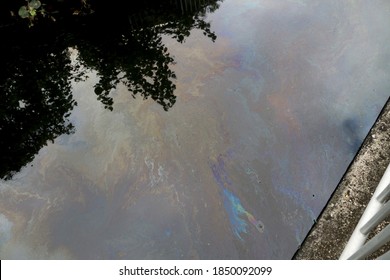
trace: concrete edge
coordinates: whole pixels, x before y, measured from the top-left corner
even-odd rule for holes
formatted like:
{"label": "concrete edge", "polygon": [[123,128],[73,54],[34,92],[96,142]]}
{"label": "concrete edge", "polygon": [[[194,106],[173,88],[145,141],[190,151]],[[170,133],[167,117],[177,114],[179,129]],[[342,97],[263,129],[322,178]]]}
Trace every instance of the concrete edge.
{"label": "concrete edge", "polygon": [[350,165],[319,217],[316,224],[314,225],[301,246],[292,258],[296,260],[334,260],[339,258],[347,242],[359,220],[365,208],[390,161],[390,98],[389,98],[372,128],[368,134],[356,156]]}

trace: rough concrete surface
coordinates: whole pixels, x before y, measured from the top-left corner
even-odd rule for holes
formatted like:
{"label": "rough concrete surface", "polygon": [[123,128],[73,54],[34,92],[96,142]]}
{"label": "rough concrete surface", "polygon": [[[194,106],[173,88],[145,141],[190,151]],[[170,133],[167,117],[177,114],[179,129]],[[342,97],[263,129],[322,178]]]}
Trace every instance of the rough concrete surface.
{"label": "rough concrete surface", "polygon": [[[304,242],[293,258],[298,260],[311,259],[330,260],[339,258],[347,242],[359,220],[365,208],[390,161],[390,98],[370,131],[357,155],[339,184],[317,222],[309,233]],[[384,227],[382,223],[376,230],[378,231]],[[382,247],[382,251],[387,249]]]}

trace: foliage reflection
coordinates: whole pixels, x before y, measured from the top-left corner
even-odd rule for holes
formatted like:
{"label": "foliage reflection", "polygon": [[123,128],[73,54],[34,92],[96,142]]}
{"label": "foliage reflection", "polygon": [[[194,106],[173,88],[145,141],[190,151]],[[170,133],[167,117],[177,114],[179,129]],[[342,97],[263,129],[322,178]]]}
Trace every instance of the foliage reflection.
{"label": "foliage reflection", "polygon": [[[205,20],[207,13],[214,12],[219,6],[219,1],[187,1],[183,0],[160,2],[151,0],[138,5],[133,4],[111,13],[110,9],[99,8],[100,1],[91,1],[91,5],[95,5],[96,11],[76,19],[65,16],[56,22],[40,22],[29,29],[23,22],[0,25],[0,32],[5,40],[1,47],[0,60],[2,67],[0,74],[0,87],[2,98],[0,105],[0,137],[1,157],[0,178],[9,179],[25,165],[30,162],[43,146],[49,141],[53,141],[59,135],[72,133],[75,129],[67,119],[76,103],[73,98],[71,82],[83,80],[86,76],[84,71],[94,70],[99,78],[94,90],[97,96],[106,108],[112,110],[114,101],[109,93],[120,83],[125,84],[133,96],[140,95],[145,99],[151,98],[159,104],[167,111],[175,104],[176,98],[174,94],[175,87],[174,80],[176,76],[169,66],[175,62],[162,42],[162,35],[168,35],[182,44],[189,35],[192,29],[199,29],[214,42],[216,36],[210,29],[210,24]],[[72,63],[69,48],[75,48],[78,52],[77,63]]]}

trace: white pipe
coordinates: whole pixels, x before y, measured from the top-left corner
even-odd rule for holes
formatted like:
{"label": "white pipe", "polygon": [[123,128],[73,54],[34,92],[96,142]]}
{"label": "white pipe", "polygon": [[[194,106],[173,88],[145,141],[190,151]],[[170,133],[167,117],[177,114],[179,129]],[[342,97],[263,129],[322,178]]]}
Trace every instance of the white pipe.
{"label": "white pipe", "polygon": [[347,259],[353,254],[361,247],[363,246],[367,238],[367,235],[361,233],[360,229],[379,211],[383,204],[377,200],[378,195],[385,189],[390,182],[390,164],[389,164],[376,189],[363,214],[360,220],[350,238],[339,259]]}

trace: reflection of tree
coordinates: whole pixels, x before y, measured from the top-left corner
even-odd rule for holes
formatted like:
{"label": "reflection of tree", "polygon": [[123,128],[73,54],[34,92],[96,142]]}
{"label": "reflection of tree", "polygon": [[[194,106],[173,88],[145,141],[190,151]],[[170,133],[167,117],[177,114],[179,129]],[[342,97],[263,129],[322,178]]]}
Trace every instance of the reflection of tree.
{"label": "reflection of tree", "polygon": [[[49,140],[53,141],[59,135],[72,132],[73,126],[65,120],[75,103],[71,93],[70,76],[71,70],[69,57],[65,51],[44,49],[44,51],[38,49],[19,49],[11,53],[6,53],[0,60],[2,65],[0,90],[2,96],[0,104],[0,138],[1,160],[0,177],[10,178],[13,172],[18,170],[28,162],[32,160],[34,156]],[[11,80],[8,74],[12,74]]]}
{"label": "reflection of tree", "polygon": [[172,0],[169,2],[159,1],[147,10],[147,14],[143,8],[141,12],[135,13],[129,17],[129,22],[132,28],[140,25],[152,27],[160,33],[170,35],[178,41],[180,42],[184,42],[185,38],[189,36],[192,29],[197,29],[202,30],[204,35],[210,37],[214,42],[217,36],[210,30],[210,23],[206,21],[206,15],[215,11],[219,8],[219,1],[192,0]]}
{"label": "reflection of tree", "polygon": [[115,36],[108,34],[99,34],[100,38],[105,37],[105,40],[101,40],[91,43],[88,39],[94,40],[89,35],[83,36],[83,40],[78,40],[77,48],[79,52],[79,59],[81,64],[96,71],[100,79],[95,86],[95,92],[106,108],[112,109],[113,100],[109,95],[110,90],[116,87],[119,82],[123,82],[134,96],[139,94],[145,98],[150,97],[161,105],[166,110],[173,106],[176,98],[173,93],[175,86],[172,80],[176,76],[168,66],[174,61],[169,55],[166,48],[162,43],[161,38],[153,29],[145,29],[140,32],[135,30]]}
{"label": "reflection of tree", "polygon": [[[21,28],[12,29],[0,27],[0,32],[7,41],[0,48],[0,62],[2,66],[0,73],[0,92],[2,99],[0,106],[0,178],[9,178],[23,166],[32,160],[34,156],[48,141],[52,141],[59,135],[73,132],[73,126],[67,119],[75,104],[72,94],[71,81],[82,77],[70,60],[68,48],[74,46],[78,51],[79,66],[96,71],[99,80],[95,86],[95,92],[105,107],[112,110],[113,100],[109,93],[120,83],[124,83],[133,96],[140,95],[145,99],[150,97],[167,110],[175,104],[176,98],[174,94],[175,86],[174,81],[176,77],[169,65],[175,62],[162,41],[162,34],[171,36],[179,42],[183,42],[193,28],[201,29],[205,35],[215,40],[216,36],[210,29],[210,24],[205,21],[206,12],[218,9],[218,1],[199,1],[207,4],[182,10],[177,4],[168,5],[164,7],[151,5],[150,9],[135,9],[131,16],[124,12],[108,23],[97,13],[87,16],[76,21],[67,21],[46,25],[35,25],[34,29],[28,30]],[[180,0],[175,3],[184,3]]]}
{"label": "reflection of tree", "polygon": [[[184,5],[185,0],[166,2],[148,0],[147,8],[140,3],[138,7],[133,4],[128,8],[122,4],[123,14],[115,10],[116,19],[110,18],[110,22],[102,21],[100,17],[94,19],[93,23],[73,34],[77,36],[75,43],[79,52],[79,58],[81,63],[88,68],[95,70],[100,78],[99,82],[95,86],[95,92],[106,108],[112,109],[113,101],[109,94],[110,90],[115,88],[119,82],[123,82],[134,96],[139,94],[146,99],[150,97],[161,105],[166,110],[173,106],[176,100],[174,93],[176,87],[172,80],[177,77],[169,67],[174,61],[163,44],[161,37],[162,33],[168,35],[182,43],[193,28],[203,30],[204,35],[215,41],[216,36],[210,29],[210,23],[206,22],[205,17],[208,12],[214,12],[219,6],[218,1],[189,1]],[[126,13],[130,8],[134,11],[129,16]],[[110,8],[104,12],[110,14]],[[193,7],[188,4],[194,5],[198,3],[197,7]],[[188,8],[186,12],[183,7]],[[183,6],[179,5],[180,1]]]}

